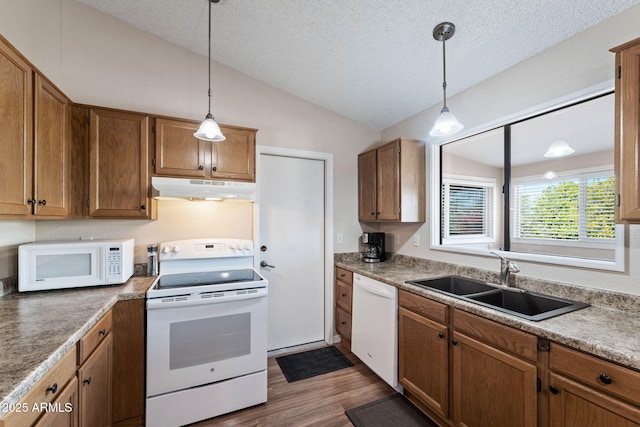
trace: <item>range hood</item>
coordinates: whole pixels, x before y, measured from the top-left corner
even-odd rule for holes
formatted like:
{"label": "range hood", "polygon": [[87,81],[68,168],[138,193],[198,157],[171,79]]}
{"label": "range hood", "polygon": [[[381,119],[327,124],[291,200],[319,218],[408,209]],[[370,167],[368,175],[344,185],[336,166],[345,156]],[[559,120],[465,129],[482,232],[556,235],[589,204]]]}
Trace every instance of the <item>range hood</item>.
{"label": "range hood", "polygon": [[236,200],[255,201],[256,183],[246,182],[213,180],[201,179],[157,177],[152,177],[152,196],[157,199],[170,198],[176,198],[202,200]]}

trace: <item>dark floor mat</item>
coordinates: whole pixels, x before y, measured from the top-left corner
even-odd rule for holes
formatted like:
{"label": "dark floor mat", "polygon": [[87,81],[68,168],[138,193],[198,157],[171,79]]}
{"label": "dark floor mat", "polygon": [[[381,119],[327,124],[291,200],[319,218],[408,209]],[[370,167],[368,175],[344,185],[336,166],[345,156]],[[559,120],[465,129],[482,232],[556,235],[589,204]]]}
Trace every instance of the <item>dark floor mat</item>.
{"label": "dark floor mat", "polygon": [[284,356],[277,357],[276,360],[288,382],[292,382],[312,377],[353,366],[349,359],[345,356],[334,346],[329,346],[316,349]]}
{"label": "dark floor mat", "polygon": [[436,427],[438,426],[419,410],[401,394],[397,394],[345,411],[346,414],[355,427],[395,427],[399,426],[406,427],[420,426],[429,427]]}

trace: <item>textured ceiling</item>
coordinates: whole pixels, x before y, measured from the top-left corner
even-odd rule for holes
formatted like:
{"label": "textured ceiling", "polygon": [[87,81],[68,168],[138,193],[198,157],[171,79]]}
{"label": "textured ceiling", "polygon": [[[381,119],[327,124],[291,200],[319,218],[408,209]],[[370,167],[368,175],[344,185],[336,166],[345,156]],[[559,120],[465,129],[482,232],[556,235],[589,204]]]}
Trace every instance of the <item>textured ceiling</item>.
{"label": "textured ceiling", "polygon": [[[460,1],[404,0],[222,0],[213,6],[212,55],[214,60],[379,131],[442,101],[442,44],[431,37],[433,28],[438,22],[449,21],[456,25],[456,34],[447,44],[447,68],[448,96],[453,95],[640,2],[640,0],[517,0],[464,0]],[[141,29],[206,56],[208,0],[77,0]],[[215,93],[215,74],[211,82]]]}

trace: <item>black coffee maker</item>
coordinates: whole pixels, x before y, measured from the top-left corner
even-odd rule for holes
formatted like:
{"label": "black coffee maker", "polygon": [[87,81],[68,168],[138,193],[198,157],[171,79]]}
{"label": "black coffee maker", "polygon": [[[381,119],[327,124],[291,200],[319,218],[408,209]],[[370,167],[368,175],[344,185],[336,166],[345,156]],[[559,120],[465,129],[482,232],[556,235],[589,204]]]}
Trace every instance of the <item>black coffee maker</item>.
{"label": "black coffee maker", "polygon": [[365,232],[362,236],[362,241],[365,248],[362,260],[369,263],[382,262],[386,260],[385,251],[385,233],[381,232]]}

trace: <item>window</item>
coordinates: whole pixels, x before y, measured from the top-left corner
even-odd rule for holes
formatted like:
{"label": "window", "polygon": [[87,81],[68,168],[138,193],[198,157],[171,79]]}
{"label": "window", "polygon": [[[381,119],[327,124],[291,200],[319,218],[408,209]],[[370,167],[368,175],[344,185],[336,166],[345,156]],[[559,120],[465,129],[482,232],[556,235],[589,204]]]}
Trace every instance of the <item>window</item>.
{"label": "window", "polygon": [[624,271],[624,226],[615,224],[614,213],[615,194],[614,161],[614,95],[609,93],[601,95],[438,146],[433,152],[433,166],[440,175],[433,174],[434,190],[438,190],[439,198],[432,206],[432,215],[440,220],[432,229],[432,247],[459,252],[485,254],[491,251],[504,251],[509,258],[619,271]]}
{"label": "window", "polygon": [[493,204],[495,189],[495,182],[484,182],[468,177],[464,179],[453,177],[443,178],[442,193],[442,236],[443,242],[453,244],[490,242],[494,241],[494,209]]}
{"label": "window", "polygon": [[615,183],[612,170],[587,174],[577,174],[553,179],[546,182],[535,179],[524,179],[514,180],[514,238],[524,240],[549,240],[557,242],[573,242],[577,241],[613,243],[615,237],[614,204],[615,195],[614,191]]}

